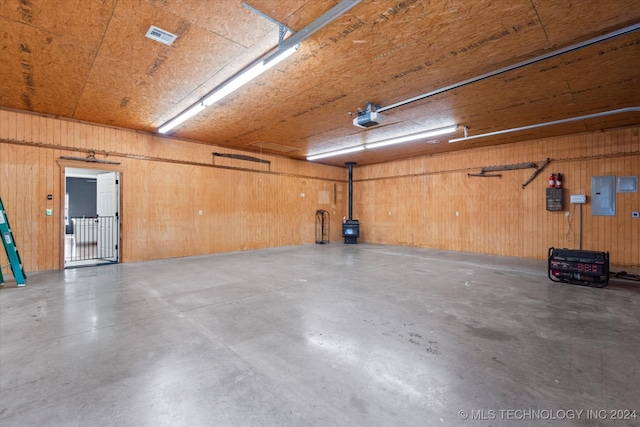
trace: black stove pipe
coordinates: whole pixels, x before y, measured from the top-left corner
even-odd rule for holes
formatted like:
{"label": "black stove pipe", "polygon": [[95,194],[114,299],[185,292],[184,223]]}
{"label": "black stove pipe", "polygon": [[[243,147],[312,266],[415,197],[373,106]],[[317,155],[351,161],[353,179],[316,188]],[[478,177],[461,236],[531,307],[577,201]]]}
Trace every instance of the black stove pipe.
{"label": "black stove pipe", "polygon": [[353,192],[353,166],[357,163],[355,162],[348,162],[344,164],[346,164],[348,168],[348,220],[352,220],[352,208],[353,202],[352,198]]}

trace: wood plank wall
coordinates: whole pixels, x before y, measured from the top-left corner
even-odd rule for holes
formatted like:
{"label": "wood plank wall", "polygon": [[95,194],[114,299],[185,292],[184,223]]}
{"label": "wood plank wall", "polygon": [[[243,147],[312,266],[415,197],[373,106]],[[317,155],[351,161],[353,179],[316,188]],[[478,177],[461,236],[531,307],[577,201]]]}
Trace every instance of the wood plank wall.
{"label": "wood plank wall", "polygon": [[[95,151],[97,158],[120,162],[121,177],[122,261],[127,262],[290,245],[315,243],[315,213],[318,208],[331,213],[331,242],[340,241],[341,219],[346,213],[347,172],[344,168],[310,164],[277,156],[260,155],[272,165],[222,158],[212,159],[212,152],[235,153],[224,148],[154,136],[149,134],[9,110],[0,110],[0,195],[5,205],[26,272],[62,268],[63,234],[63,169],[59,163],[60,156],[86,157],[89,150]],[[0,264],[7,265],[5,253],[0,250]],[[96,168],[95,164],[79,162],[79,167]],[[44,216],[47,208],[53,209],[53,216]],[[53,194],[53,200],[47,200],[47,194]]]}
{"label": "wood plank wall", "polygon": [[[569,194],[585,194],[589,196],[588,204],[582,206],[582,249],[610,252],[612,265],[640,267],[640,219],[630,217],[632,211],[640,211],[640,193],[616,193],[616,216],[591,216],[591,177],[608,175],[621,176],[640,176],[640,128],[634,127],[483,148],[354,168],[354,217],[361,221],[361,241],[540,259],[546,259],[549,247],[579,248],[579,207],[570,203]],[[502,178],[484,178],[468,177],[467,173],[479,173],[482,167],[533,162],[539,164],[549,157],[553,161],[524,190],[522,186],[534,169],[501,172]],[[564,210],[560,212],[546,211],[546,190],[550,172],[562,174],[564,182]]]}
{"label": "wood plank wall", "polygon": [[[273,162],[270,166],[217,158],[214,168],[211,152],[234,152],[220,148],[125,130],[0,109],[0,192],[27,272],[61,268],[62,232],[61,206],[63,181],[58,159],[62,156],[86,157],[87,150],[97,151],[97,157],[122,163],[122,261],[128,262],[315,242],[315,210],[325,209],[331,212],[331,242],[341,243],[341,219],[346,213],[346,169],[301,162],[275,156],[261,156]],[[524,142],[516,144],[458,152],[354,168],[354,218],[361,220],[361,241],[544,259],[549,247],[578,247],[578,207],[569,204],[569,194],[589,194],[592,175],[640,175],[640,127]],[[616,217],[592,217],[590,204],[583,205],[583,249],[610,251],[613,264],[640,268],[640,219],[631,219],[630,211],[640,211],[640,193],[618,193]],[[541,161],[551,157],[552,163],[524,190],[521,186],[531,174],[531,169],[502,172],[502,178],[468,178],[485,166]],[[545,191],[549,172],[563,173],[565,191],[564,212],[545,211]],[[53,208],[54,216],[45,217],[45,208]],[[0,264],[7,265],[5,254],[0,250]]]}

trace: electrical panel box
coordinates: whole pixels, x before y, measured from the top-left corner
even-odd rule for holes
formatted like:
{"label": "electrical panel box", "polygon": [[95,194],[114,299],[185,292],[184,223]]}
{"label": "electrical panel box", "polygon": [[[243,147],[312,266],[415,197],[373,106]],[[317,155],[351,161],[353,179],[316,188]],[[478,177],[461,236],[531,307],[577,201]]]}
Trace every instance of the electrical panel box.
{"label": "electrical panel box", "polygon": [[578,194],[579,195],[572,195],[570,196],[570,200],[571,204],[585,204],[586,202],[586,195],[582,195]]}
{"label": "electrical panel box", "polygon": [[546,211],[563,211],[563,188],[546,188]]}
{"label": "electrical panel box", "polygon": [[638,176],[625,176],[623,177],[618,177],[617,192],[620,193],[634,193],[638,192]]}
{"label": "electrical panel box", "polygon": [[591,188],[592,193],[591,196],[592,216],[615,216],[616,188],[616,183],[615,176],[598,176],[592,177]]}

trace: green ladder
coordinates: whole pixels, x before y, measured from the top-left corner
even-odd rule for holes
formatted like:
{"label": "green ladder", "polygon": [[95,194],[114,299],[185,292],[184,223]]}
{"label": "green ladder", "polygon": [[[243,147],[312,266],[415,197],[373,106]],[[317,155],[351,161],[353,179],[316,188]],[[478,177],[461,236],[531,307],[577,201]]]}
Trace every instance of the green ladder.
{"label": "green ladder", "polygon": [[[2,236],[2,240],[13,274],[18,286],[26,286],[26,277],[15,242],[9,223],[2,200],[0,197],[0,233]],[[2,273],[2,268],[0,268],[0,286],[5,283]]]}

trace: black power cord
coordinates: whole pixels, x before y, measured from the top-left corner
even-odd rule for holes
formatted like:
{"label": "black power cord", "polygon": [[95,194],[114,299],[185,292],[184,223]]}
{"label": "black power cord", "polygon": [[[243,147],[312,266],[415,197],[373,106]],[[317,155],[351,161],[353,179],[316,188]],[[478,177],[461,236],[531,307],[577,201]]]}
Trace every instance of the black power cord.
{"label": "black power cord", "polygon": [[626,271],[623,271],[619,272],[609,272],[609,277],[619,278],[621,279],[633,281],[640,281],[640,275],[627,273]]}

